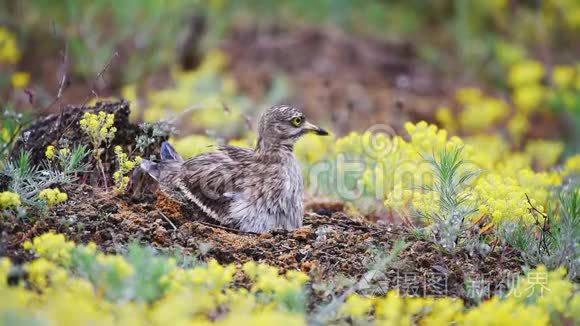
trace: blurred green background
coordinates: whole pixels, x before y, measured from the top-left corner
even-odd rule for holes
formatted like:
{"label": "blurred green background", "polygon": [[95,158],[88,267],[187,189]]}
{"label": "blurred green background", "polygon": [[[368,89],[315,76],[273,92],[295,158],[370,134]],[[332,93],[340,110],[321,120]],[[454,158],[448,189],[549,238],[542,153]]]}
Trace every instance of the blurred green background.
{"label": "blurred green background", "polygon": [[[65,104],[78,105],[114,97],[131,100],[136,121],[178,120],[182,135],[199,132],[228,139],[245,138],[252,126],[245,123],[267,106],[282,101],[298,104],[312,117],[331,127],[338,134],[364,129],[375,123],[389,123],[398,131],[406,120],[436,122],[451,132],[462,135],[491,132],[507,135],[513,146],[520,147],[529,138],[565,139],[568,152],[577,152],[580,103],[580,2],[572,0],[530,1],[503,0],[389,1],[368,0],[270,1],[96,0],[92,1],[0,0],[0,106],[33,116],[56,112]],[[479,92],[478,100],[469,102],[475,92]]]}

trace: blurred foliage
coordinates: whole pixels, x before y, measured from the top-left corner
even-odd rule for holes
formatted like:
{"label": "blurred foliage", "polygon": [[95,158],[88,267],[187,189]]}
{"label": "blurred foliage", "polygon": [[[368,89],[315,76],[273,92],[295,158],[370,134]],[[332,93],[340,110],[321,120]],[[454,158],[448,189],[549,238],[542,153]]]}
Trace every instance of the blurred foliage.
{"label": "blurred foliage", "polygon": [[22,113],[17,113],[13,111],[8,109],[4,109],[0,114],[0,169],[2,166],[2,162],[6,159],[11,148],[16,138],[20,133],[24,124],[23,117]]}
{"label": "blurred foliage", "polygon": [[[340,296],[342,301],[331,301],[330,309],[324,309],[313,315],[305,308],[312,303],[319,304],[311,289],[321,285],[302,271],[288,270],[282,276],[277,267],[250,261],[241,266],[233,264],[222,265],[215,260],[185,268],[178,266],[175,259],[155,254],[152,248],[131,245],[124,255],[107,254],[98,250],[96,244],[79,245],[67,240],[63,234],[45,233],[24,243],[23,247],[35,254],[33,259],[21,265],[14,264],[7,258],[0,259],[0,320],[3,324],[34,325],[46,323],[62,325],[96,324],[101,325],[129,324],[134,325],[166,325],[168,321],[178,325],[201,324],[239,325],[273,325],[345,324],[366,325],[371,321],[386,325],[535,325],[576,324],[580,319],[579,285],[565,279],[565,269],[548,270],[542,265],[509,283],[505,296],[498,295],[477,306],[470,306],[459,298],[406,296],[393,289],[382,295],[361,295],[351,290]],[[250,280],[248,288],[237,286],[235,280],[244,277]],[[27,272],[23,278],[13,276],[19,269]],[[333,290],[330,295],[338,298],[338,291]]]}
{"label": "blurred foliage", "polygon": [[[422,56],[434,62],[461,60],[469,65],[461,66],[474,78],[484,70],[491,72],[496,81],[502,70],[500,66],[489,66],[489,62],[498,61],[506,65],[513,56],[530,50],[546,56],[558,55],[567,60],[574,59],[573,52],[547,53],[552,49],[578,40],[577,34],[580,29],[580,4],[573,0],[531,1],[486,0],[466,1],[457,0],[435,1],[387,1],[371,0],[362,2],[349,0],[289,1],[282,2],[258,0],[228,1],[221,0],[193,1],[178,0],[166,2],[151,0],[133,0],[119,1],[109,0],[85,1],[65,0],[61,1],[39,0],[22,1],[0,0],[0,7],[8,9],[0,12],[0,24],[19,30],[20,40],[35,40],[34,34],[44,30],[41,37],[65,40],[74,59],[76,72],[86,77],[99,71],[115,51],[122,51],[123,81],[134,81],[169,63],[176,62],[176,49],[189,44],[183,44],[191,35],[205,28],[195,25],[194,17],[205,17],[207,41],[214,44],[230,26],[240,23],[250,23],[258,27],[271,26],[332,25],[349,32],[400,40],[414,40]],[[444,59],[445,53],[440,50],[454,47],[459,57]],[[25,51],[32,50],[35,42],[26,42]],[[442,65],[445,70],[454,69],[454,65]]]}
{"label": "blurred foliage", "polygon": [[125,80],[133,80],[146,75],[162,65],[172,61],[179,32],[183,30],[190,5],[185,1],[177,1],[163,2],[152,0],[136,1],[132,0],[119,2],[110,0],[88,1],[65,0],[56,2],[48,0],[34,0],[25,2],[0,1],[0,6],[9,9],[0,13],[0,20],[19,28],[20,37],[34,39],[34,33],[38,33],[44,38],[54,38],[50,42],[60,43],[61,37],[68,45],[69,57],[73,59],[75,72],[86,77],[91,77],[101,70],[115,51],[130,51],[123,57],[124,75]]}
{"label": "blurred foliage", "polygon": [[[579,132],[580,120],[580,63],[568,65],[557,65],[550,72],[545,65],[538,61],[523,58],[508,66],[506,81],[509,88],[504,96],[489,96],[484,94],[480,88],[471,87],[456,89],[455,94],[455,107],[443,106],[438,109],[436,116],[437,121],[451,132],[459,132],[465,134],[475,134],[487,131],[501,125],[507,126],[505,131],[510,137],[511,143],[516,146],[520,146],[525,138],[534,128],[533,117],[559,115],[572,126],[572,130],[568,137],[568,154],[577,153],[580,149],[580,136]],[[542,150],[549,149],[546,145]]]}

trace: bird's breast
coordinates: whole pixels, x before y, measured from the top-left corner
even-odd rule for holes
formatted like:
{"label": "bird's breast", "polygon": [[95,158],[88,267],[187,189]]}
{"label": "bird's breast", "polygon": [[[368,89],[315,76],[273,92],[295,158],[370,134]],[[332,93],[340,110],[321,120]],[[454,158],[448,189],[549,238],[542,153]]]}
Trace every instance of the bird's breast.
{"label": "bird's breast", "polygon": [[278,166],[265,166],[255,172],[261,176],[253,179],[257,182],[247,186],[242,195],[236,197],[230,207],[230,216],[232,220],[240,221],[239,228],[246,231],[263,232],[278,228],[287,229],[294,229],[302,226],[303,210],[303,182],[299,164],[294,160]]}

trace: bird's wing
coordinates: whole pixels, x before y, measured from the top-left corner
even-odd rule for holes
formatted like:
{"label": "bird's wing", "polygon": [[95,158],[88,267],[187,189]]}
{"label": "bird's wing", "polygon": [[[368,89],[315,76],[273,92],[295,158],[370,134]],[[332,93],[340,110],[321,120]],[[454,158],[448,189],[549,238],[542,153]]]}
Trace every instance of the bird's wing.
{"label": "bird's wing", "polygon": [[231,146],[221,147],[219,152],[206,153],[199,155],[183,162],[179,175],[171,181],[176,188],[178,188],[186,199],[194,204],[209,217],[218,221],[223,221],[228,215],[231,202],[243,195],[245,189],[241,189],[242,182],[239,181],[244,177],[245,171],[248,171],[247,167],[251,160],[252,151]]}
{"label": "bird's wing", "polygon": [[233,160],[241,162],[247,161],[251,160],[252,155],[254,152],[252,149],[226,145],[225,146],[221,146],[218,148],[221,152],[225,154]]}

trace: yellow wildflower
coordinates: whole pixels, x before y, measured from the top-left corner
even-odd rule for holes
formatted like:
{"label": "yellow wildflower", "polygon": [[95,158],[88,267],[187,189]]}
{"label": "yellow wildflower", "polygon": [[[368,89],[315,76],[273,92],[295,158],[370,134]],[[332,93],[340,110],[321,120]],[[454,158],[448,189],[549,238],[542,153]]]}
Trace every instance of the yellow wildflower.
{"label": "yellow wildflower", "polygon": [[26,72],[14,72],[16,73],[12,74],[11,80],[11,84],[13,88],[18,89],[24,88],[24,87],[28,86],[28,85],[30,81],[30,74]]}
{"label": "yellow wildflower", "polygon": [[294,151],[298,159],[302,162],[309,164],[313,164],[321,161],[328,156],[331,150],[332,138],[328,137],[321,137],[313,135],[307,134],[295,144]]}
{"label": "yellow wildflower", "polygon": [[568,158],[565,163],[564,166],[562,173],[563,176],[568,176],[574,174],[580,174],[580,154],[576,154]]}
{"label": "yellow wildflower", "polygon": [[203,153],[208,152],[215,151],[216,141],[206,136],[200,135],[193,135],[173,140],[172,143],[177,152],[178,152],[184,157],[189,157],[197,155]]}
{"label": "yellow wildflower", "polygon": [[519,87],[514,90],[513,99],[515,104],[518,109],[524,112],[531,112],[540,107],[545,98],[547,91],[545,87],[535,84],[530,85],[525,85]]}
{"label": "yellow wildflower", "polygon": [[96,260],[100,265],[108,270],[113,271],[122,278],[126,278],[132,276],[135,272],[133,266],[128,263],[122,256],[112,255],[105,255],[100,253],[96,255]]}
{"label": "yellow wildflower", "polygon": [[109,143],[113,139],[117,129],[114,125],[114,114],[108,114],[103,111],[98,112],[100,113],[94,114],[86,111],[79,123],[81,128],[88,136],[93,147],[93,154],[98,160],[100,159],[99,148],[103,142]]}
{"label": "yellow wildflower", "polygon": [[62,192],[57,188],[49,188],[42,190],[39,194],[39,198],[45,201],[48,205],[49,206],[53,206],[61,203],[66,201],[68,199],[68,195],[67,194]]}
{"label": "yellow wildflower", "polygon": [[485,97],[480,99],[478,102],[467,105],[461,113],[460,118],[461,125],[464,129],[472,131],[475,130],[488,128],[502,119],[507,116],[509,111],[507,103],[499,99]]}
{"label": "yellow wildflower", "polygon": [[538,164],[539,169],[546,169],[556,164],[562,154],[564,150],[564,143],[560,141],[538,140],[530,141],[526,144],[525,152]]}
{"label": "yellow wildflower", "polygon": [[70,258],[70,251],[75,246],[74,242],[66,240],[63,234],[48,233],[43,234],[43,235],[36,237],[32,241],[26,241],[23,245],[24,249],[32,250],[37,253],[41,257],[46,258],[48,261],[60,263],[67,263]]}
{"label": "yellow wildflower", "polygon": [[0,210],[12,207],[16,207],[20,205],[21,204],[20,197],[17,193],[10,192],[6,191],[2,192],[0,192]]}
{"label": "yellow wildflower", "polygon": [[60,157],[65,157],[69,155],[70,153],[70,149],[66,147],[64,148],[59,149],[59,154],[62,156]]}
{"label": "yellow wildflower", "polygon": [[3,257],[4,258],[0,258],[0,288],[4,287],[7,283],[7,277],[9,272],[12,265],[10,259]]}
{"label": "yellow wildflower", "polygon": [[461,88],[455,91],[455,97],[459,103],[465,105],[478,103],[481,99],[482,97],[482,93],[480,89],[478,88],[473,87],[469,87],[467,88]]}
{"label": "yellow wildflower", "polygon": [[525,59],[525,49],[512,42],[498,41],[494,43],[496,43],[495,52],[499,60],[503,65],[507,66],[511,66],[516,63],[520,61]]}
{"label": "yellow wildflower", "polygon": [[512,288],[508,294],[508,298],[516,302],[534,302],[539,307],[548,312],[566,313],[570,312],[568,306],[571,297],[575,296],[575,287],[573,283],[569,282],[566,278],[566,271],[562,268],[557,269],[552,271],[548,271],[545,266],[541,265],[535,269],[528,272],[525,277],[520,277],[514,288]]}
{"label": "yellow wildflower", "polygon": [[[10,312],[10,316],[20,321],[38,320],[53,324],[133,324],[137,325],[169,323],[182,324],[206,324],[215,323],[228,325],[249,324],[305,325],[307,316],[304,312],[289,309],[288,303],[304,293],[302,287],[309,277],[300,271],[288,271],[285,276],[279,275],[276,267],[249,261],[241,267],[253,283],[251,290],[230,287],[236,269],[236,265],[220,265],[215,259],[192,269],[185,269],[176,265],[175,260],[167,260],[169,273],[164,276],[165,294],[149,303],[134,299],[120,300],[109,298],[102,290],[111,280],[129,295],[140,290],[132,287],[143,273],[122,256],[97,253],[94,244],[76,247],[74,243],[66,241],[63,236],[49,233],[24,243],[26,248],[35,250],[40,257],[24,265],[28,275],[28,286],[6,286],[6,277],[12,265],[8,259],[0,259],[0,311]],[[340,312],[343,316],[366,322],[368,314],[374,311],[374,322],[378,324],[409,325],[493,325],[497,324],[524,325],[547,325],[566,319],[573,323],[580,320],[580,298],[577,285],[566,278],[564,270],[547,271],[545,267],[540,266],[523,276],[504,298],[495,296],[477,306],[466,307],[460,299],[433,297],[405,297],[392,290],[380,297],[353,294],[348,297]],[[88,265],[98,270],[100,274],[71,273],[71,266],[76,271],[77,265],[70,265],[73,249],[75,254],[85,251]],[[220,319],[215,319],[215,312],[220,312]]]}
{"label": "yellow wildflower", "polygon": [[447,130],[451,132],[455,132],[458,128],[457,121],[456,121],[452,111],[449,107],[442,107],[437,110],[436,114],[436,118],[439,123]]}
{"label": "yellow wildflower", "polygon": [[559,65],[554,67],[552,75],[552,79],[555,85],[560,88],[564,89],[572,86],[574,81],[575,76],[578,74],[575,67],[571,66],[563,65]]}
{"label": "yellow wildflower", "polygon": [[355,317],[366,317],[373,305],[372,299],[362,297],[357,294],[351,294],[347,299],[345,303],[341,308],[343,313],[350,316]]}
{"label": "yellow wildflower", "polygon": [[130,178],[126,175],[129,173],[136,167],[136,165],[141,163],[143,159],[139,156],[136,156],[134,160],[130,160],[127,154],[123,152],[122,148],[120,146],[116,146],[114,150],[118,164],[119,164],[119,169],[113,173],[113,179],[115,183],[115,190],[120,193],[124,192],[130,180]]}
{"label": "yellow wildflower", "polygon": [[508,123],[508,130],[515,143],[518,144],[520,143],[523,137],[530,127],[526,112],[517,112],[514,116]]}
{"label": "yellow wildflower", "polygon": [[544,75],[545,71],[544,66],[540,62],[532,60],[525,60],[515,64],[510,68],[508,77],[508,81],[511,86],[517,88],[521,86],[536,84],[540,82]]}
{"label": "yellow wildflower", "polygon": [[504,324],[528,326],[541,325],[549,325],[549,314],[538,307],[519,304],[512,300],[501,300],[497,297],[493,298],[484,302],[476,308],[467,311],[461,319],[462,323],[466,325],[491,325],[495,324],[500,325]]}
{"label": "yellow wildflower", "polygon": [[13,33],[12,33],[5,28],[0,26],[0,64],[5,63],[10,64],[14,64],[18,62],[21,58],[21,54],[17,46],[16,38]]}
{"label": "yellow wildflower", "polygon": [[55,156],[55,150],[56,150],[55,146],[51,145],[49,145],[46,149],[45,154],[46,158],[50,160],[54,158]]}

